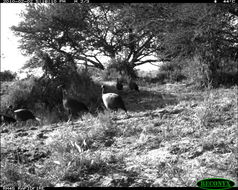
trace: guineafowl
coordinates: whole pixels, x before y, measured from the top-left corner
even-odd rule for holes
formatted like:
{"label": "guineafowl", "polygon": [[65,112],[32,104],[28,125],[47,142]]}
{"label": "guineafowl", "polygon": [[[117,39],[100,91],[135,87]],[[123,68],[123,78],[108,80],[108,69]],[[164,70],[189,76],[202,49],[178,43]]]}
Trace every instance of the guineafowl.
{"label": "guineafowl", "polygon": [[76,116],[83,112],[89,112],[89,110],[85,104],[84,103],[72,98],[67,97],[67,92],[65,88],[65,85],[61,85],[57,87],[62,90],[62,95],[63,99],[62,100],[64,109],[69,113],[69,117],[68,122],[72,119],[71,118]]}
{"label": "guineafowl", "polygon": [[34,116],[34,115],[30,110],[26,109],[21,109],[13,110],[13,107],[11,106],[9,106],[9,108],[12,112],[13,111],[15,118],[17,121],[26,121],[30,119],[36,120],[40,122],[41,120],[38,118]]}
{"label": "guineafowl", "polygon": [[123,90],[123,86],[122,82],[118,80],[118,77],[117,80],[116,86],[117,90]]}
{"label": "guineafowl", "polygon": [[127,111],[127,110],[121,97],[121,96],[115,93],[105,93],[105,86],[103,85],[101,86],[102,90],[102,99],[104,104],[107,109],[115,110],[119,110],[117,109],[119,108],[125,111],[128,116]]}
{"label": "guineafowl", "polygon": [[15,121],[17,120],[9,116],[2,114],[0,114],[0,123],[7,123],[8,124],[17,122]]}
{"label": "guineafowl", "polygon": [[134,90],[139,92],[139,88],[137,84],[133,81],[130,79],[129,82],[129,86],[130,90]]}

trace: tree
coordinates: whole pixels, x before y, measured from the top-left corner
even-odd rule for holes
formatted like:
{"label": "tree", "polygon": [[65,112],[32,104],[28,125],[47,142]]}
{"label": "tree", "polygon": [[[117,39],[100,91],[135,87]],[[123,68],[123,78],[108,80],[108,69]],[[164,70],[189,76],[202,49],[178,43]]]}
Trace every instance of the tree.
{"label": "tree", "polygon": [[91,34],[92,46],[97,49],[102,53],[114,59],[117,57],[119,57],[133,67],[143,64],[147,62],[153,62],[158,60],[152,60],[142,61],[142,58],[152,54],[155,50],[155,36],[149,31],[145,29],[143,25],[139,26],[134,25],[137,19],[136,16],[137,5],[125,4],[116,5],[112,4],[103,4],[95,10],[91,10],[90,14],[91,18],[91,26],[89,27],[90,31],[87,31]]}
{"label": "tree", "polygon": [[[44,59],[44,53],[47,53],[51,59],[55,59],[60,56],[64,62],[69,61],[73,66],[76,70],[75,64],[76,65],[75,61],[80,60],[85,60],[85,56],[82,56],[83,52],[87,51],[86,47],[84,46],[84,42],[86,38],[83,31],[85,30],[87,25],[86,20],[88,7],[80,4],[70,4],[66,5],[56,4],[45,5],[33,4],[29,4],[27,7],[26,12],[22,13],[22,17],[25,19],[17,26],[13,26],[12,29],[15,33],[17,35],[21,37],[21,43],[20,47],[24,52],[26,54],[30,55],[34,55],[32,59],[28,62],[28,66],[34,67],[36,66],[44,66],[42,61],[41,65],[35,60]],[[99,62],[86,58],[91,63],[96,67],[103,69],[103,65]]]}
{"label": "tree", "polygon": [[12,72],[8,70],[5,71],[1,72],[0,73],[0,81],[4,82],[5,81],[11,81],[15,79],[17,75],[17,74]]}
{"label": "tree", "polygon": [[[129,4],[91,4],[87,5],[83,4],[75,4],[63,5],[59,4],[41,5],[36,5],[30,4],[22,15],[25,19],[17,26],[13,26],[12,29],[16,34],[22,38],[20,47],[26,54],[34,55],[32,59],[27,63],[26,67],[33,67],[40,66],[45,68],[47,61],[38,61],[46,59],[45,54],[52,60],[60,59],[63,64],[71,64],[73,71],[81,60],[87,65],[92,66],[100,69],[104,69],[104,65],[98,58],[99,55],[106,55],[113,59],[120,57],[133,68],[149,61],[142,61],[143,58],[155,52],[155,39],[153,35],[150,31],[144,29],[143,26],[135,28],[133,25],[136,19],[134,12],[137,9]],[[56,68],[61,64],[51,64],[51,66]],[[148,60],[152,62],[157,60]]]}
{"label": "tree", "polygon": [[237,60],[238,44],[238,24],[237,19],[238,5],[208,4],[166,4],[161,6],[157,10],[153,9],[150,9],[149,13],[144,15],[141,22],[147,23],[148,29],[157,35],[158,47],[157,51],[158,55],[162,60],[171,61],[175,60],[177,61],[187,59],[193,59],[194,57],[198,57],[200,61],[200,71],[204,76],[204,81],[201,81],[206,85],[211,82],[213,86],[217,86],[217,72],[219,68],[219,64],[222,62],[228,61],[228,59]]}

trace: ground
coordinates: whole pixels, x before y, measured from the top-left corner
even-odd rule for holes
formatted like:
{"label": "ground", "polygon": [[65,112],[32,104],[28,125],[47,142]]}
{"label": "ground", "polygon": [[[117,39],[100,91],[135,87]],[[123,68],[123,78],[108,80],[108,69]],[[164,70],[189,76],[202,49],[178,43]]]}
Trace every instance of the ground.
{"label": "ground", "polygon": [[1,175],[2,185],[7,186],[11,185],[52,186],[56,187],[67,186],[73,187],[77,186],[128,187],[147,186],[151,187],[172,186],[196,186],[197,181],[206,178],[216,177],[229,179],[237,183],[237,118],[238,114],[237,103],[237,87],[200,90],[196,90],[189,85],[181,83],[163,85],[155,84],[140,85],[140,92],[134,92],[127,89],[120,93],[128,110],[129,118],[122,110],[115,113],[109,111],[101,112],[96,116],[88,114],[84,115],[82,120],[75,120],[69,123],[64,122],[45,125],[44,121],[40,124],[30,122],[26,124],[7,125],[1,127]]}

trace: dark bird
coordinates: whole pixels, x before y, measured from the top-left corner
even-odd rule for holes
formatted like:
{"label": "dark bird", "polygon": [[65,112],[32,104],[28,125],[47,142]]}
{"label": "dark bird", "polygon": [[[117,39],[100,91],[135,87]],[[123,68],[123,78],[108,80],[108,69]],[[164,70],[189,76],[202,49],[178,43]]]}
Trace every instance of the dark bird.
{"label": "dark bird", "polygon": [[34,115],[30,110],[26,109],[21,109],[13,110],[13,107],[11,106],[9,106],[9,108],[14,114],[16,120],[19,121],[26,121],[30,119],[37,120],[37,121],[41,121],[40,119],[34,116]]}
{"label": "dark bird", "polygon": [[116,86],[117,90],[123,90],[123,85],[121,81],[119,81],[118,77],[117,79]]}
{"label": "dark bird", "polygon": [[107,109],[116,110],[117,112],[118,108],[119,108],[125,111],[127,115],[127,110],[121,97],[121,96],[115,93],[105,93],[105,86],[103,85],[101,86],[102,90],[102,99],[104,104]]}
{"label": "dark bird", "polygon": [[17,120],[9,116],[2,114],[0,114],[0,123],[7,123],[8,124],[17,122],[15,121]]}
{"label": "dark bird", "polygon": [[130,90],[134,90],[139,92],[139,88],[137,84],[133,81],[130,79],[129,82],[129,86]]}
{"label": "dark bird", "polygon": [[65,85],[61,85],[57,87],[62,90],[62,100],[64,109],[69,113],[69,117],[68,122],[72,119],[70,118],[77,116],[81,113],[85,112],[89,112],[89,110],[85,104],[84,103],[77,100],[73,98],[68,97],[67,92],[65,88]]}

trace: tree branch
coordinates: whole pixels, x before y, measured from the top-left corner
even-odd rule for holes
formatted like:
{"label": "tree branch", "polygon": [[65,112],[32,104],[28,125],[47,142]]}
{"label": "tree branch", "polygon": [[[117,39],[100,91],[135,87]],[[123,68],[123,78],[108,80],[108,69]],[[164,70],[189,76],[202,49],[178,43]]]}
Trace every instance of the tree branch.
{"label": "tree branch", "polygon": [[149,62],[150,63],[154,62],[158,62],[158,60],[144,60],[146,61],[142,61],[135,63],[135,66],[138,66]]}

